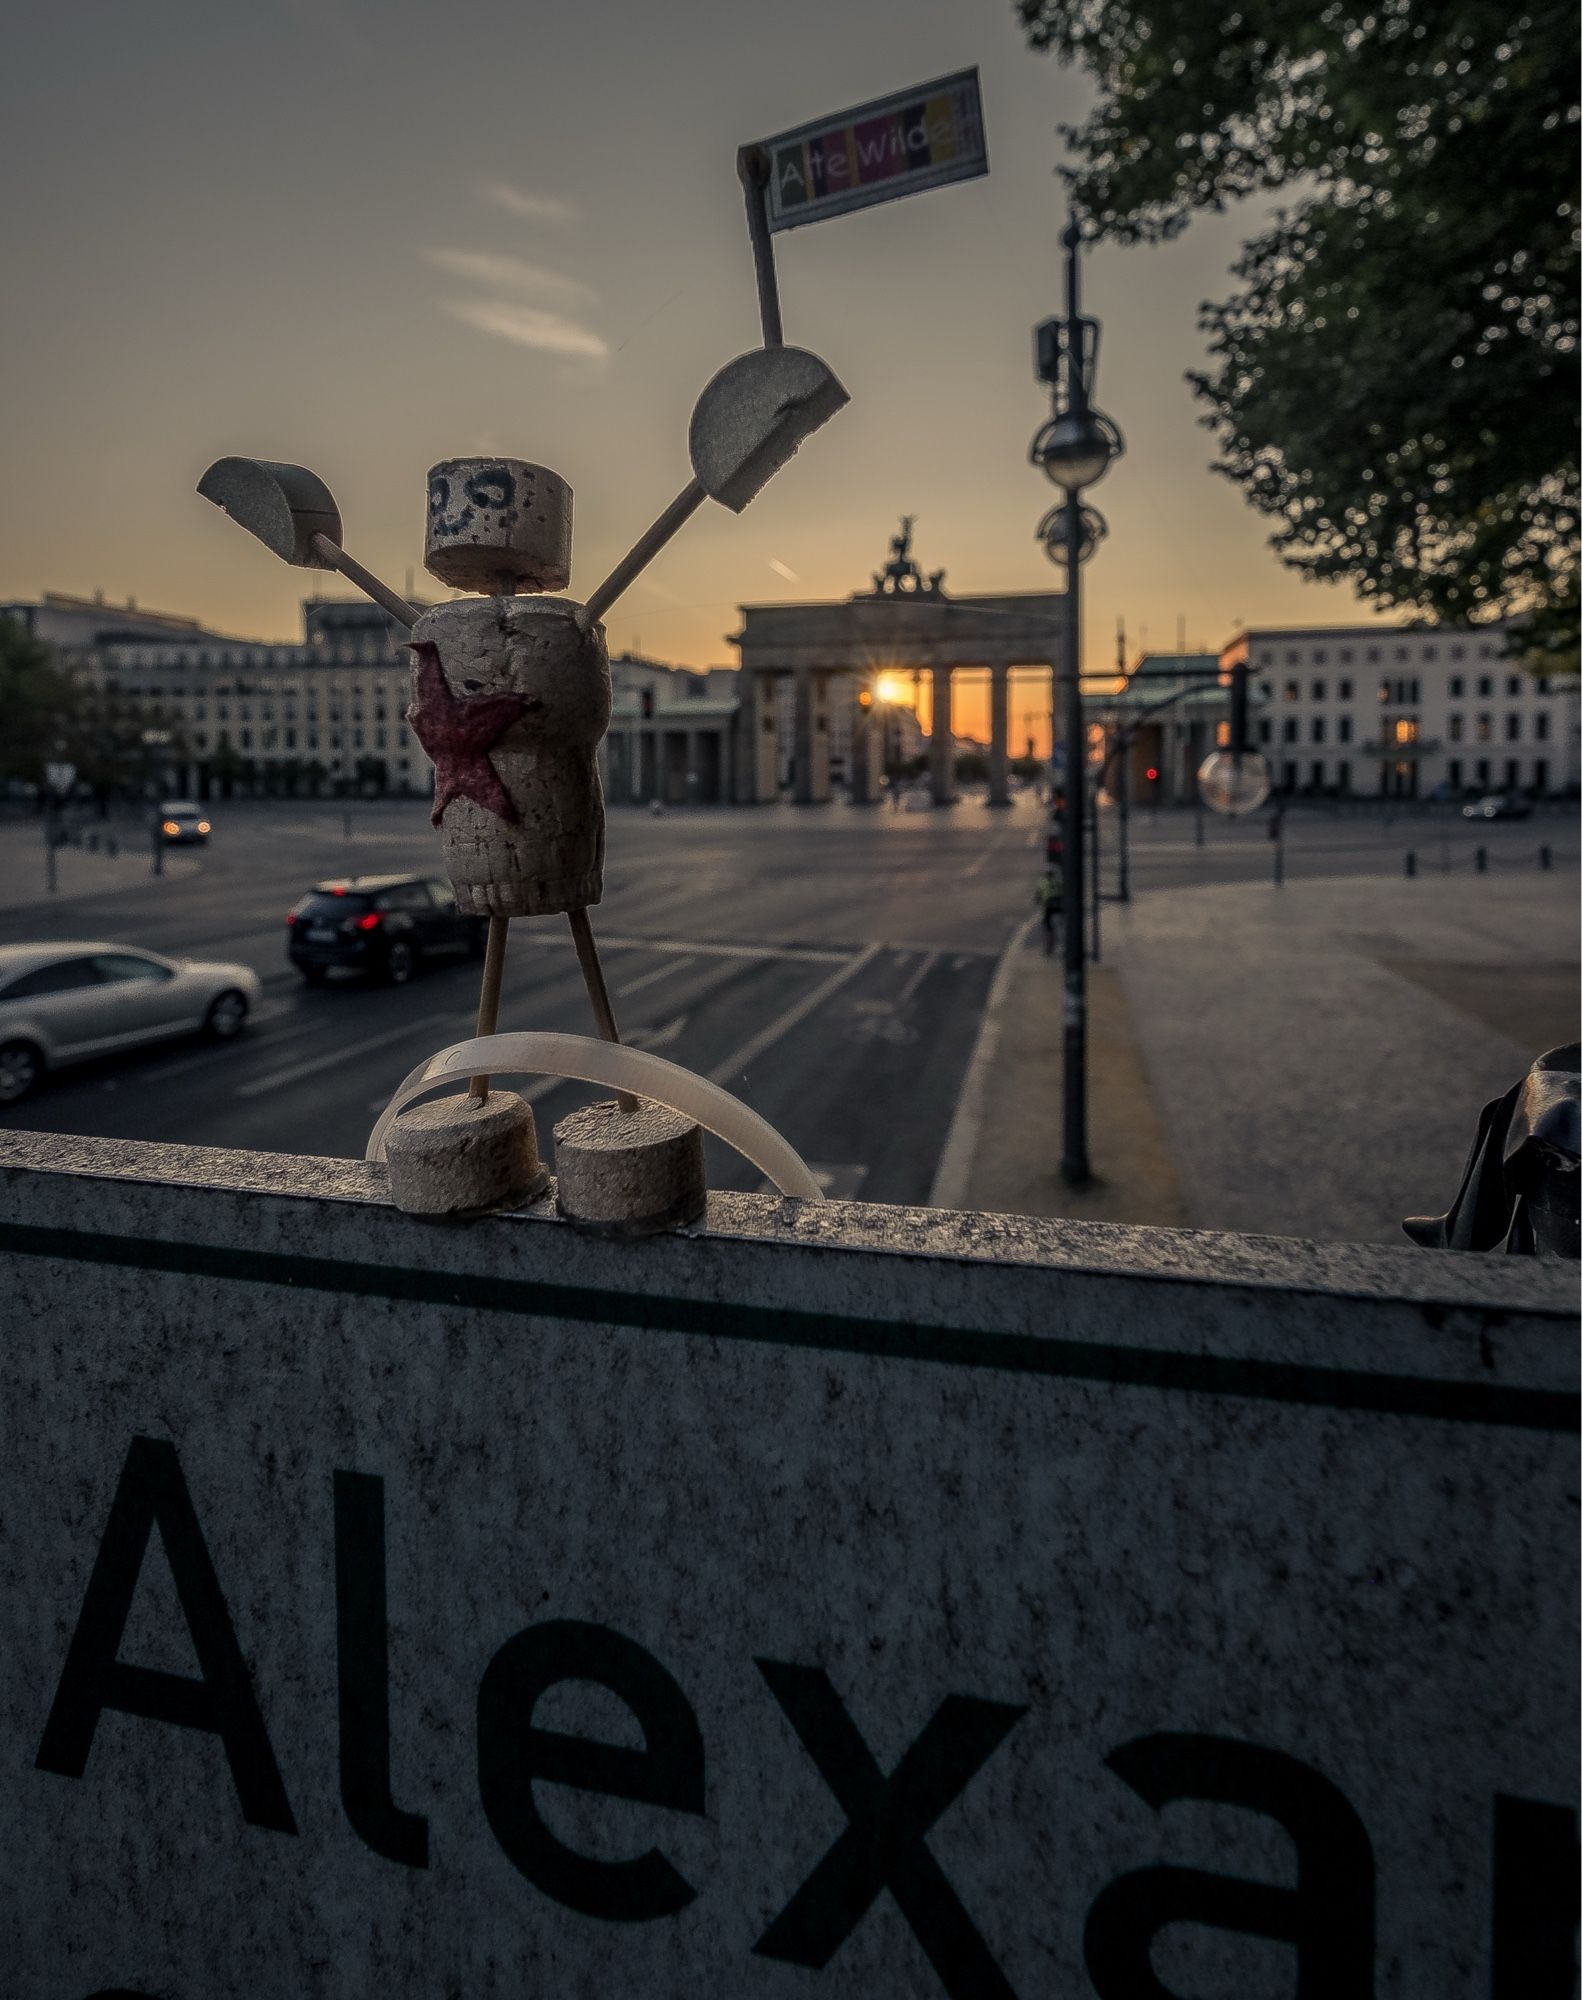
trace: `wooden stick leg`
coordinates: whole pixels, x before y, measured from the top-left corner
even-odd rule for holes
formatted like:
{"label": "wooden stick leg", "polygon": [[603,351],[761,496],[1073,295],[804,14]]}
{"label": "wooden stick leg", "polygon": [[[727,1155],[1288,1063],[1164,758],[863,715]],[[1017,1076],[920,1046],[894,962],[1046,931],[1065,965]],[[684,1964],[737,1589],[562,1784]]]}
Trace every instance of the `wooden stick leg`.
{"label": "wooden stick leg", "polygon": [[[597,949],[586,909],[569,911],[568,917],[584,981],[601,1038],[619,1044],[620,1038]],[[629,1093],[619,1092],[618,1101],[623,1112],[635,1112],[639,1101]]]}
{"label": "wooden stick leg", "polygon": [[[477,1034],[480,1038],[494,1033],[497,1027],[501,986],[509,920],[506,916],[495,915],[490,917],[477,1020]],[[468,1094],[480,1101],[486,1100],[489,1092],[490,1078],[486,1073],[471,1078]]]}

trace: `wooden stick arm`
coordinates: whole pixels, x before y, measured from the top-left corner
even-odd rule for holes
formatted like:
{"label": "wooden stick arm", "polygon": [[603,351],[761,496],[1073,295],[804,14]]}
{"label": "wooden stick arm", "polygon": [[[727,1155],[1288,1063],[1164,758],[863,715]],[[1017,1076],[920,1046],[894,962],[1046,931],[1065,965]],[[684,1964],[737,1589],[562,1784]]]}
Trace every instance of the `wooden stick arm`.
{"label": "wooden stick arm", "polygon": [[354,559],[326,534],[319,532],[310,537],[312,548],[329,566],[345,576],[356,585],[371,599],[400,623],[410,629],[421,615],[418,609],[396,593]]}
{"label": "wooden stick arm", "polygon": [[577,623],[585,632],[601,620],[605,612],[674,536],[707,497],[703,484],[695,476],[593,592],[577,614]]}

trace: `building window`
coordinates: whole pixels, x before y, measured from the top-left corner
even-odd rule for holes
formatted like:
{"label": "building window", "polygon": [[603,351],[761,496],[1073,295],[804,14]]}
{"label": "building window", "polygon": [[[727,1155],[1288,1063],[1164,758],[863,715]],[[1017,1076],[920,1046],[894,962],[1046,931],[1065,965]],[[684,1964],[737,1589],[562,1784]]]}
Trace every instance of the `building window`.
{"label": "building window", "polygon": [[1323,760],[1315,760],[1311,766],[1311,786],[1315,791],[1321,789],[1324,783],[1325,766]]}
{"label": "building window", "polygon": [[1464,678],[1460,676],[1452,676],[1448,683],[1448,693],[1450,698],[1460,700],[1464,695]]}
{"label": "building window", "polygon": [[1343,744],[1349,744],[1352,740],[1352,721],[1350,717],[1342,715],[1337,721],[1337,740]]}
{"label": "building window", "polygon": [[1550,719],[1547,712],[1539,712],[1534,718],[1534,730],[1536,741],[1548,741],[1550,732]]}
{"label": "building window", "polygon": [[1353,699],[1353,684],[1350,678],[1343,678],[1338,682],[1337,691],[1337,699],[1345,703]]}
{"label": "building window", "polygon": [[1336,766],[1336,782],[1338,790],[1345,792],[1350,790],[1350,773],[1351,769],[1349,760],[1340,760]]}
{"label": "building window", "polygon": [[1287,744],[1294,744],[1298,739],[1298,724],[1296,718],[1287,718],[1283,724],[1282,735],[1282,741]]}
{"label": "building window", "polygon": [[1476,740],[1481,743],[1486,743],[1492,740],[1492,717],[1486,713],[1478,714],[1476,722]]}
{"label": "building window", "polygon": [[1292,648],[1287,651],[1286,659],[1288,665],[1294,665],[1298,664],[1300,656],[1298,650]]}
{"label": "building window", "polygon": [[1477,693],[1480,698],[1487,698],[1492,695],[1493,682],[1492,677],[1485,675],[1478,678]]}
{"label": "building window", "polygon": [[1488,759],[1478,759],[1476,766],[1476,783],[1478,790],[1486,792],[1489,788],[1491,767]]}
{"label": "building window", "polygon": [[284,733],[286,750],[293,750],[297,749],[297,733],[294,727],[287,726]]}
{"label": "building window", "polygon": [[1283,697],[1286,702],[1296,702],[1300,696],[1300,690],[1299,683],[1294,680],[1287,680],[1284,686],[1284,693]]}
{"label": "building window", "polygon": [[1265,717],[1259,719],[1259,739],[1261,743],[1267,745],[1272,742],[1272,723],[1269,718]]}
{"label": "building window", "polygon": [[1327,654],[1325,648],[1317,648],[1313,650],[1312,658],[1313,664],[1317,665],[1326,664],[1327,660]]}
{"label": "building window", "polygon": [[1463,718],[1460,713],[1452,713],[1448,719],[1448,732],[1450,741],[1460,743],[1463,739]]}
{"label": "building window", "polygon": [[1523,690],[1522,677],[1514,674],[1508,676],[1506,686],[1507,698],[1519,697]]}
{"label": "building window", "polygon": [[1418,739],[1418,725],[1416,721],[1404,718],[1396,720],[1393,726],[1393,740],[1398,744],[1415,743]]}
{"label": "building window", "polygon": [[1395,652],[1395,657],[1398,662],[1404,662],[1409,658],[1408,649],[1405,645],[1397,645]]}
{"label": "building window", "polygon": [[1343,647],[1338,650],[1337,658],[1340,664],[1347,665],[1351,664],[1353,657],[1352,649],[1348,647]]}
{"label": "building window", "polygon": [[243,750],[249,752],[252,748],[252,733],[250,729],[243,728],[240,733],[240,743]]}
{"label": "building window", "polygon": [[1378,700],[1380,704],[1387,704],[1392,698],[1391,682],[1381,681],[1378,686]]}
{"label": "building window", "polygon": [[1453,661],[1460,661],[1464,656],[1464,647],[1458,643],[1450,645],[1449,652],[1449,658]]}
{"label": "building window", "polygon": [[1515,742],[1520,740],[1520,715],[1514,712],[1507,715],[1505,735],[1508,742]]}
{"label": "building window", "polygon": [[1311,725],[1311,742],[1316,745],[1322,744],[1325,740],[1325,722],[1323,717],[1313,717]]}
{"label": "building window", "polygon": [[1505,789],[1512,792],[1516,791],[1519,787],[1520,781],[1518,760],[1507,760],[1505,767]]}
{"label": "building window", "polygon": [[1432,644],[1426,644],[1422,649],[1421,658],[1425,661],[1434,661],[1437,657],[1437,647]]}
{"label": "building window", "polygon": [[1421,683],[1419,677],[1412,677],[1410,684],[1410,703],[1416,707],[1421,701]]}
{"label": "building window", "polygon": [[1315,702],[1324,702],[1327,698],[1327,682],[1322,679],[1315,679],[1312,684],[1311,699]]}
{"label": "building window", "polygon": [[1368,664],[1377,664],[1380,658],[1380,649],[1376,646],[1369,646],[1366,650],[1365,659]]}

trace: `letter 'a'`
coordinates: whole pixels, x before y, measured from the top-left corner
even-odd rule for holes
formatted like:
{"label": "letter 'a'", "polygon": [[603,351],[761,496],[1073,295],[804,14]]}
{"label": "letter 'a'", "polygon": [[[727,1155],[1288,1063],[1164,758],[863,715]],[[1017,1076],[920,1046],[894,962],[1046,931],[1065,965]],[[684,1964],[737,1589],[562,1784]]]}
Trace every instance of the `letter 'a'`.
{"label": "letter 'a'", "polygon": [[[81,1779],[101,1715],[105,1709],[219,1735],[223,1743],[245,1819],[251,1824],[292,1835],[297,1829],[219,1582],[173,1444],[136,1435],[128,1450],[36,1760],[38,1768]],[[153,1528],[157,1524],[200,1671],[197,1679],[122,1662],[118,1655]]]}

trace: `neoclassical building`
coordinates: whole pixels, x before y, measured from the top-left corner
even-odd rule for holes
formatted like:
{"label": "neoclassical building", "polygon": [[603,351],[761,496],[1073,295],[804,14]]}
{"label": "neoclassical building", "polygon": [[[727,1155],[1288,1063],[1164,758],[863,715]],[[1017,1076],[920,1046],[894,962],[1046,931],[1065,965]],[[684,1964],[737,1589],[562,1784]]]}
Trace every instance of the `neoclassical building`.
{"label": "neoclassical building", "polygon": [[[883,764],[884,718],[855,698],[884,674],[927,674],[932,686],[929,786],[936,806],[951,803],[955,795],[952,678],[960,672],[987,671],[990,693],[989,804],[1009,805],[1010,675],[1018,667],[1058,672],[1062,657],[1062,596],[1053,592],[955,596],[944,591],[942,570],[925,576],[910,556],[910,516],[891,543],[891,561],[873,577],[872,588],[839,601],[741,606],[741,628],[729,638],[740,655],[740,708],[734,796],[741,803],[769,802],[780,794],[782,719],[790,706],[792,794],[799,803],[817,804],[832,796],[832,766],[844,761],[846,783],[854,802],[873,802]],[[851,748],[843,761],[834,753],[844,731]]]}

